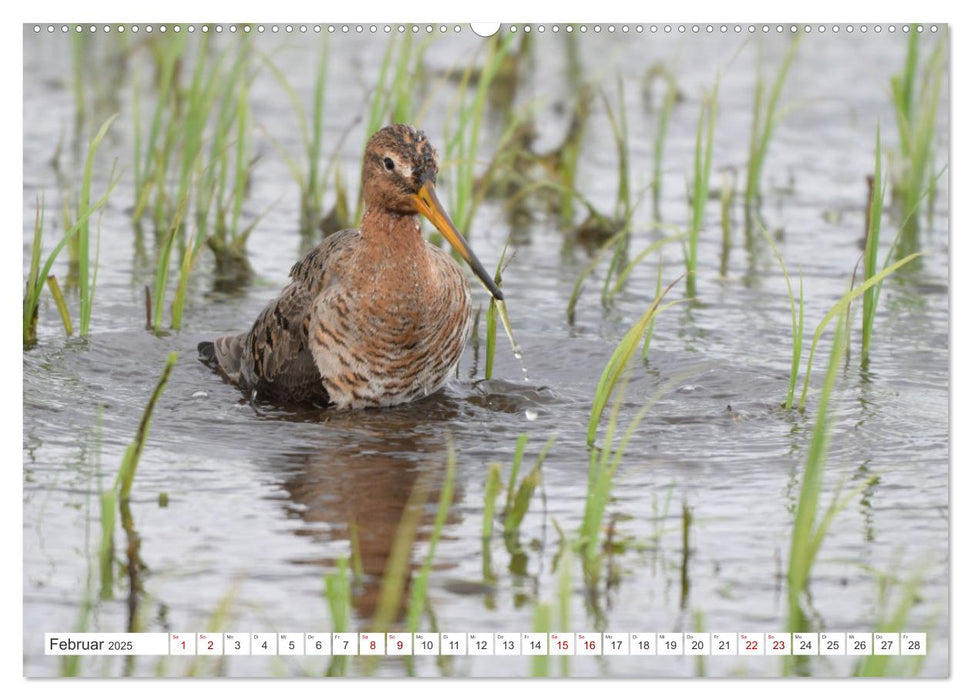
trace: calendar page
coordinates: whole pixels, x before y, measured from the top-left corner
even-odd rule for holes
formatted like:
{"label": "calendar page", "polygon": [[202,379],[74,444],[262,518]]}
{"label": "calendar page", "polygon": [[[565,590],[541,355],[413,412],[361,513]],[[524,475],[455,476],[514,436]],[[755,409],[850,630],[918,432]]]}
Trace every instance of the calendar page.
{"label": "calendar page", "polygon": [[45,677],[663,678],[946,677],[950,674],[950,268],[951,36],[948,23],[586,22],[67,22],[50,19],[22,25],[23,65],[23,675]]}

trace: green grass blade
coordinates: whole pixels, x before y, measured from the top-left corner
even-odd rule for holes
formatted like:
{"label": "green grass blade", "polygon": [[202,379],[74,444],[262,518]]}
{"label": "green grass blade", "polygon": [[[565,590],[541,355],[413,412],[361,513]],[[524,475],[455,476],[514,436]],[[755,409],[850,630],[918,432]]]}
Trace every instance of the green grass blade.
{"label": "green grass blade", "polygon": [[714,127],[716,118],[718,87],[717,79],[712,92],[703,102],[697,125],[696,136],[693,185],[691,195],[691,222],[689,230],[686,261],[688,296],[695,297],[698,245],[701,229],[704,224],[705,214],[708,198],[713,149]]}
{"label": "green grass blade", "polygon": [[[365,142],[362,148],[362,155],[368,141],[373,134],[384,125],[390,97],[388,89],[386,85],[395,45],[395,36],[390,36],[382,60],[372,98],[365,133]],[[358,200],[354,218],[355,224],[359,223],[363,214],[364,207],[363,194],[363,187],[358,192]]]}
{"label": "green grass blade", "polygon": [[643,336],[650,321],[659,310],[661,301],[671,289],[684,275],[680,275],[674,282],[670,283],[654,301],[645,313],[626,334],[612,355],[603,371],[596,390],[590,418],[588,422],[587,445],[593,446],[600,418],[607,403]]}
{"label": "green grass blade", "polygon": [[[539,603],[534,607],[533,622],[533,632],[540,634],[548,634],[553,631],[551,626],[552,610],[550,604],[546,603]],[[550,654],[537,654],[532,656],[531,667],[531,676],[536,677],[548,677],[550,672],[549,665]]]}
{"label": "green grass blade", "polygon": [[[187,245],[184,250],[179,272],[179,277],[172,306],[172,328],[178,330],[182,327],[185,303],[188,290],[189,276],[196,260],[207,238],[205,229],[198,225],[197,230],[191,245]],[[212,205],[212,200],[215,195],[215,191],[211,190],[208,199],[203,205],[196,201],[197,208],[202,207],[208,211]],[[245,236],[241,236],[244,243]]]}
{"label": "green grass blade", "polygon": [[497,320],[497,309],[495,299],[491,298],[489,304],[486,314],[486,346],[485,379],[492,379],[496,344]]}
{"label": "green grass blade", "polygon": [[662,171],[664,147],[671,113],[677,99],[678,91],[675,82],[670,76],[666,76],[667,88],[664,99],[658,118],[657,131],[655,135],[653,158],[653,172],[652,191],[654,210],[654,218],[659,221],[661,217],[660,207],[662,188]]}
{"label": "green grass blade", "polygon": [[904,159],[909,159],[912,153],[911,140],[911,130],[914,86],[917,73],[918,59],[918,42],[919,34],[915,31],[916,27],[912,24],[908,40],[908,44],[903,73],[891,77],[891,91],[897,117],[898,132],[900,140],[901,150]]}
{"label": "green grass blade", "polygon": [[815,422],[802,479],[793,527],[788,572],[789,619],[790,631],[804,631],[805,624],[799,600],[805,591],[818,547],[816,523],[823,476],[830,437],[830,419],[829,403],[845,348],[846,331],[841,314],[837,322],[828,365],[820,395]]}
{"label": "green grass blade", "polygon": [[532,496],[541,479],[541,467],[556,438],[552,435],[542,449],[530,473],[524,477],[517,490],[512,503],[512,507],[508,509],[504,522],[504,532],[507,537],[513,536],[518,530],[528,510]]}
{"label": "green grass blade", "polygon": [[170,224],[168,232],[163,242],[156,265],[156,278],[154,294],[155,305],[153,323],[153,329],[155,333],[160,333],[164,308],[164,297],[167,286],[172,250],[178,233],[181,228],[188,206],[188,193],[186,193]]}
{"label": "green grass blade", "polygon": [[[351,588],[348,570],[348,563],[346,558],[340,558],[337,562],[337,572],[327,574],[324,578],[325,595],[330,613],[333,633],[346,633],[350,630],[351,610]],[[326,676],[342,676],[346,673],[347,656],[334,652],[331,662],[327,670]]]}
{"label": "green grass blade", "polygon": [[119,116],[117,112],[103,122],[89,146],[83,172],[78,217],[81,224],[78,235],[80,256],[79,261],[80,323],[80,334],[84,336],[88,335],[92,310],[93,292],[89,275],[89,218],[91,211],[90,199],[93,174],[94,161],[98,148],[114,120]]}
{"label": "green grass blade", "polygon": [[626,385],[626,376],[615,394],[603,442],[603,448],[591,450],[587,492],[580,532],[579,546],[584,557],[584,569],[588,576],[597,578],[600,566],[600,541],[603,518],[609,501],[615,475],[618,470],[629,442],[648,411],[680,382],[695,372],[689,371],[672,378],[648,399],[631,420],[617,445],[613,444],[618,424],[619,413]]}
{"label": "green grass blade", "polygon": [[38,302],[41,291],[40,284],[39,269],[41,256],[45,209],[43,195],[37,198],[34,231],[31,252],[31,258],[23,303],[23,344],[36,342],[37,312]]}
{"label": "green grass blade", "polygon": [[312,119],[313,125],[308,152],[308,193],[315,212],[319,213],[323,191],[322,184],[319,179],[323,145],[324,119],[325,110],[324,105],[326,87],[329,50],[329,42],[325,36],[318,65],[314,88]]}
{"label": "green grass blade", "polygon": [[[503,316],[504,310],[490,294],[490,301],[486,316],[486,356],[485,379],[492,379],[496,346],[497,318],[502,317],[503,324],[515,352],[519,349],[512,336],[508,323],[508,319]],[[509,242],[508,238],[501,254],[494,277],[495,284],[501,289],[502,285],[502,274]]]}
{"label": "green grass blade", "polygon": [[172,352],[168,356],[160,378],[145,408],[134,439],[127,449],[123,459],[122,464],[115,482],[115,487],[119,497],[119,501],[123,502],[128,499],[137,468],[147,437],[153,411],[165,387],[171,373],[178,359],[178,353]]}
{"label": "green grass blade", "polygon": [[[562,632],[570,632],[570,602],[572,598],[572,553],[569,547],[565,547],[558,563],[558,583],[557,587],[559,608],[558,630]],[[560,672],[563,677],[569,677],[570,656],[564,655],[560,657]]]}
{"label": "green grass blade", "polygon": [[118,183],[121,178],[113,176],[110,181],[105,193],[94,205],[90,207],[84,216],[78,217],[78,220],[67,230],[62,238],[55,246],[47,258],[37,279],[45,278],[50,275],[50,271],[56,259],[63,247],[71,241],[80,231],[83,224],[89,220],[92,215],[101,209],[106,202],[111,192]]}
{"label": "green grass blade", "polygon": [[338,633],[348,632],[351,614],[350,609],[350,590],[349,569],[347,559],[342,557],[337,562],[337,571],[325,576],[325,593],[331,614],[332,624],[332,631]]}
{"label": "green grass blade", "polygon": [[488,54],[478,74],[476,88],[469,102],[467,92],[473,65],[469,63],[457,88],[456,107],[450,109],[446,119],[445,162],[448,166],[450,189],[452,196],[451,214],[457,229],[463,232],[468,240],[471,236],[470,227],[483,192],[488,184],[485,180],[477,184],[476,177],[477,156],[480,143],[480,134],[490,85],[516,37],[510,32],[497,41],[488,43]]}
{"label": "green grass blade", "polygon": [[115,490],[101,492],[101,529],[102,537],[99,551],[100,597],[104,599],[111,599],[114,577],[114,546],[113,537],[115,526],[115,516],[117,501]]}
{"label": "green grass blade", "polygon": [[803,345],[804,298],[802,274],[800,272],[800,290],[798,310],[795,301],[790,277],[781,254],[770,236],[764,227],[760,227],[761,233],[770,246],[780,265],[786,283],[791,313],[792,335],[792,358],[790,370],[790,377],[787,390],[787,395],[784,407],[788,410],[792,408],[793,404],[796,384]]}
{"label": "green grass blade", "polygon": [[[920,602],[921,598],[919,591],[921,580],[920,575],[916,575],[903,584],[904,589],[898,604],[889,618],[879,621],[876,626],[874,632],[899,633],[906,631],[907,622],[913,606]],[[881,677],[890,675],[889,667],[892,656],[873,654],[863,658],[861,663],[855,675],[863,677]]]}
{"label": "green grass blade", "polygon": [[456,456],[454,446],[449,439],[447,454],[448,452],[444,483],[441,491],[431,536],[429,540],[427,557],[412,587],[407,616],[406,629],[412,633],[417,632],[427,604],[427,594],[428,580],[434,560],[436,548],[441,536],[452,503],[455,485],[456,463]]}
{"label": "green grass blade", "polygon": [[[875,166],[871,198],[868,209],[868,226],[865,244],[864,259],[864,277],[869,280],[876,272],[877,260],[884,196],[884,189],[882,172],[880,127],[877,125]],[[878,285],[867,289],[863,295],[862,336],[861,362],[864,366],[868,363],[871,337],[875,315],[877,297],[879,290]]]}
{"label": "green grass blade", "polygon": [[311,150],[311,139],[306,112],[299,96],[282,71],[276,66],[268,55],[260,53],[259,55],[264,64],[275,78],[291,103],[293,113],[297,119],[300,136],[307,152]]}
{"label": "green grass blade", "polygon": [[[653,336],[656,323],[656,315],[650,321],[645,332],[641,355],[641,360],[646,361]],[[662,290],[663,268],[663,261],[659,253],[658,266],[655,293],[655,298],[659,297]]]}
{"label": "green grass blade", "polygon": [[[173,87],[176,65],[182,55],[184,48],[184,39],[182,35],[170,38],[162,44],[163,50],[161,59],[158,67],[159,85],[157,92],[157,101],[144,153],[144,161],[140,172],[144,175],[157,170],[160,153],[157,145],[160,134],[163,130],[163,121],[166,109],[170,104],[169,98],[173,93]],[[137,201],[135,211],[135,220],[139,218],[142,209],[145,205],[145,201]],[[156,184],[161,187],[165,184],[161,181]],[[140,191],[135,195],[142,195]],[[208,41],[204,37],[203,42]]]}
{"label": "green grass blade", "polygon": [[413,487],[397,528],[380,586],[371,626],[372,631],[383,632],[388,630],[393,620],[397,617],[406,586],[411,554],[422,512],[430,490],[426,477],[422,476]]}
{"label": "green grass blade", "polygon": [[483,516],[483,529],[482,536],[484,543],[484,547],[488,546],[486,543],[491,539],[494,522],[496,501],[501,487],[501,464],[494,462],[489,465],[486,480],[484,497]]}
{"label": "green grass blade", "polygon": [[573,325],[575,318],[575,309],[581,292],[583,287],[583,283],[598,265],[604,254],[620,241],[624,237],[628,234],[629,227],[625,226],[624,228],[613,235],[600,247],[591,260],[578,277],[575,283],[567,309],[567,318],[569,323]]}
{"label": "green grass blade", "polygon": [[[44,265],[36,276],[30,295],[25,295],[24,326],[36,317],[41,287],[41,280],[46,280],[50,275],[51,269],[62,249],[77,236],[81,228],[95,212],[99,211],[120,179],[112,172],[106,191],[94,205],[88,208],[87,212],[68,228],[64,235],[54,247],[46,259]],[[40,235],[38,227],[42,230],[43,222],[43,208],[40,219],[35,224],[35,245],[41,245],[36,237]]]}
{"label": "green grass blade", "polygon": [[823,332],[831,320],[845,310],[847,304],[873,286],[879,283],[886,277],[921,255],[921,253],[913,253],[885,268],[859,286],[846,293],[830,310],[824,317],[818,326],[814,334],[807,361],[806,375],[800,400],[799,410],[804,410],[807,396],[812,362],[818,342]]}
{"label": "green grass blade", "polygon": [[615,205],[614,219],[618,221],[626,221],[631,212],[629,146],[627,127],[626,110],[622,78],[618,74],[617,81],[617,114],[615,114],[606,95],[602,95],[605,109],[614,138],[618,157],[618,187]]}
{"label": "green grass blade", "polygon": [[519,436],[514,452],[511,470],[506,497],[505,509],[507,512],[512,508],[514,498],[515,488],[518,478],[519,471],[525,451],[528,438],[527,433]]}
{"label": "green grass blade", "polygon": [[84,82],[85,70],[84,59],[86,52],[87,38],[84,32],[70,32],[70,43],[72,63],[72,86],[74,95],[75,117],[75,125],[80,126],[84,122],[87,111],[84,93]]}
{"label": "green grass blade", "polygon": [[651,244],[632,259],[617,276],[613,286],[606,298],[607,302],[611,302],[623,286],[629,276],[633,271],[636,266],[652,253],[659,250],[664,246],[672,242],[685,240],[688,235],[687,233],[677,233],[658,240]]}
{"label": "green grass blade", "polygon": [[752,128],[750,132],[749,161],[746,176],[746,207],[752,206],[758,198],[760,173],[759,150],[760,135],[762,130],[762,105],[764,97],[764,84],[761,71],[761,56],[760,56],[754,95],[753,106],[753,117]]}
{"label": "green grass blade", "polygon": [[233,191],[233,208],[231,229],[234,237],[238,236],[241,211],[243,199],[246,192],[248,182],[247,155],[247,137],[249,126],[248,120],[250,113],[248,101],[248,81],[244,79],[239,82],[239,92],[237,114],[237,145],[235,157],[235,181]]}
{"label": "green grass blade", "polygon": [[780,118],[776,113],[780,96],[797,50],[800,38],[798,33],[793,39],[780,67],[769,93],[763,109],[764,85],[760,74],[757,81],[754,106],[753,128],[751,134],[750,153],[746,189],[746,206],[750,207],[759,199],[761,191],[761,178],[765,160],[767,156],[773,132]]}
{"label": "green grass blade", "polygon": [[55,275],[49,275],[46,280],[50,293],[53,298],[67,335],[69,336],[73,334],[73,329],[69,312],[66,303]]}
{"label": "green grass blade", "polygon": [[134,190],[137,196],[143,186],[142,159],[142,133],[140,99],[141,86],[140,73],[140,65],[136,62],[133,68],[132,87],[132,103],[133,137],[134,152],[133,157],[134,183]]}

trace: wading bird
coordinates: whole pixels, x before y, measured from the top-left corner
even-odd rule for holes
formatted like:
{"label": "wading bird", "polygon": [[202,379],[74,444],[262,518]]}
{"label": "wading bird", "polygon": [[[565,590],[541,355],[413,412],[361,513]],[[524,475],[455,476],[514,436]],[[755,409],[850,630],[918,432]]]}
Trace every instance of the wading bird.
{"label": "wading bird", "polygon": [[365,150],[362,174],[365,210],[359,229],[334,232],[290,270],[291,283],[262,312],[248,332],[198,344],[201,359],[252,396],[278,403],[310,403],[346,408],[390,406],[420,399],[438,390],[454,370],[464,348],[471,325],[471,291],[465,275],[448,253],[423,239],[418,214],[425,216],[467,263],[497,301],[504,298],[446,212],[436,195],[437,153],[423,133],[403,124],[382,128],[371,137]]}

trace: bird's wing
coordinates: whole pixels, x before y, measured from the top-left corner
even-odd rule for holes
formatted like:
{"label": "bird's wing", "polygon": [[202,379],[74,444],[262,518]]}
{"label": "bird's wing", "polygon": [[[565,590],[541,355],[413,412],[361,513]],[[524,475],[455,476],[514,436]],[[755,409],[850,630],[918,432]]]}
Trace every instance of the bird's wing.
{"label": "bird's wing", "polygon": [[311,399],[320,395],[323,390],[315,362],[308,346],[308,331],[315,298],[340,272],[340,258],[358,234],[356,230],[345,230],[329,236],[290,269],[291,282],[278,297],[264,308],[247,334],[217,338],[214,344],[216,357],[221,368],[231,381],[251,390],[290,400]]}

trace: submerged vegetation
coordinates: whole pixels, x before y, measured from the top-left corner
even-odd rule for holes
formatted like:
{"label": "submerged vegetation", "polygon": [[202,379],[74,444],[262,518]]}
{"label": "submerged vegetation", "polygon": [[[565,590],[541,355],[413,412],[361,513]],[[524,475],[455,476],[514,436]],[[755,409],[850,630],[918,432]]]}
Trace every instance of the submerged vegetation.
{"label": "submerged vegetation", "polygon": [[[700,422],[736,440],[754,423],[790,445],[794,462],[785,544],[765,555],[777,558],[778,622],[792,633],[820,628],[812,587],[824,547],[846,507],[879,479],[862,468],[855,485],[830,485],[840,393],[881,379],[870,365],[883,351],[881,292],[886,280],[925,253],[915,235],[923,212],[933,224],[939,110],[947,71],[946,36],[939,39],[921,65],[918,32],[910,30],[901,73],[891,81],[898,144],[886,144],[877,125],[871,189],[845,216],[865,218],[859,278],[850,259],[840,259],[835,292],[799,257],[818,223],[780,216],[763,196],[772,141],[786,112],[780,101],[799,48],[806,40],[793,37],[766,80],[761,48],[751,94],[751,131],[738,149],[722,142],[731,105],[725,66],[687,101],[672,68],[655,67],[646,80],[662,87],[651,119],[639,117],[625,97],[630,75],[582,75],[576,34],[564,35],[570,96],[557,101],[538,80],[530,43],[540,37],[504,30],[443,70],[435,32],[392,31],[369,60],[350,69],[333,36],[315,42],[299,75],[285,67],[287,45],[264,51],[251,32],[234,36],[183,32],[127,37],[123,54],[133,70],[121,83],[131,96],[109,114],[93,99],[84,64],[94,38],[72,32],[70,93],[78,126],[78,185],[61,186],[61,206],[45,211],[50,192],[36,196],[32,236],[24,245],[23,343],[26,351],[65,335],[96,336],[105,331],[94,311],[106,215],[113,218],[110,246],[132,240],[131,297],[147,289],[149,335],[140,332],[141,314],[119,315],[111,331],[130,329],[153,348],[188,343],[218,321],[197,310],[236,294],[265,295],[250,259],[250,237],[281,197],[297,202],[274,213],[273,243],[297,255],[333,231],[357,225],[363,213],[363,194],[354,192],[359,141],[392,120],[440,131],[440,192],[460,233],[488,237],[484,251],[505,238],[493,278],[515,306],[536,303],[544,322],[521,315],[526,357],[547,372],[553,365],[576,381],[568,389],[505,379],[495,342],[502,311],[493,299],[475,315],[484,317],[484,361],[460,372],[476,380],[427,403],[420,422],[410,423],[404,409],[347,423],[310,409],[266,415],[254,404],[254,430],[285,429],[306,420],[334,423],[300,447],[296,474],[271,472],[294,501],[296,517],[313,508],[294,495],[330,482],[333,466],[312,461],[331,435],[406,436],[413,447],[365,457],[395,464],[388,494],[324,493],[329,516],[300,524],[316,552],[317,538],[339,538],[339,551],[310,557],[323,627],[334,632],[445,632],[453,622],[439,608],[442,596],[453,592],[486,611],[512,610],[541,634],[607,627],[622,620],[614,603],[631,594],[628,574],[649,570],[665,590],[651,605],[677,598],[677,624],[700,630],[713,619],[690,576],[700,576],[694,552],[705,546],[706,512],[670,470],[711,454],[687,444],[682,454],[650,454],[668,431]],[[730,297],[729,311],[764,304],[744,333],[791,336],[765,352],[788,364],[742,398],[747,406],[716,411],[653,413],[675,391],[679,402],[722,389],[686,383],[697,370],[671,369],[718,346],[712,367],[744,362],[726,349],[746,341],[712,326]],[[114,481],[101,496],[100,597],[112,598],[125,575],[134,592],[146,583],[132,511],[139,460],[178,355],[170,353]],[[898,593],[893,607],[881,588],[880,631],[899,631],[918,606],[920,579],[880,583]],[[496,416],[492,454],[456,448],[449,431],[469,433],[485,410]],[[562,279],[509,263],[524,240],[562,261]],[[379,659],[356,659],[334,652],[318,670],[333,676],[376,673]],[[746,211],[745,271],[730,253],[736,188]],[[572,661],[540,655],[522,662],[535,676],[569,675]],[[566,342],[547,357],[549,337],[560,333],[597,346],[578,360]],[[704,234],[721,224],[720,276],[699,275],[719,241]],[[567,308],[541,306],[527,295],[544,284]],[[892,668],[875,657],[855,666],[858,675],[889,675]],[[857,345],[850,328],[860,330],[858,385],[844,360]],[[665,176],[686,174],[686,191],[663,196]],[[358,533],[370,526],[386,546],[369,552]],[[828,364],[810,380],[814,356],[829,341]],[[183,405],[209,396],[187,383],[179,387]],[[114,549],[118,522],[129,539],[125,563]],[[630,474],[642,475],[647,493],[622,489]],[[576,497],[557,502],[558,477],[570,483]],[[672,243],[682,247],[684,265],[662,257]],[[807,346],[803,321],[823,313]],[[722,220],[707,224],[708,207],[718,200]],[[784,673],[806,673],[803,662],[786,660]],[[596,284],[600,304],[583,299],[583,289]],[[402,663],[406,673],[419,676],[415,654]],[[457,672],[445,657],[435,660],[442,675]],[[344,96],[351,74],[362,100]],[[667,459],[669,473],[658,479],[652,466]],[[735,595],[728,583],[716,593],[730,604]],[[668,297],[684,277],[685,298]],[[664,550],[677,536],[678,562]],[[146,500],[168,508],[167,492]],[[724,175],[720,189],[710,181],[713,168]],[[455,550],[470,530],[475,544]],[[471,551],[472,567],[454,565]],[[579,404],[583,414],[558,419]],[[383,513],[380,497],[398,505]],[[639,208],[649,192],[654,206]]]}

